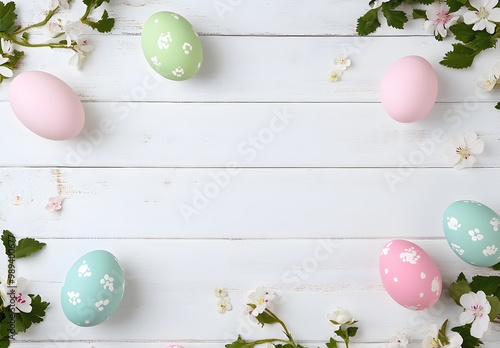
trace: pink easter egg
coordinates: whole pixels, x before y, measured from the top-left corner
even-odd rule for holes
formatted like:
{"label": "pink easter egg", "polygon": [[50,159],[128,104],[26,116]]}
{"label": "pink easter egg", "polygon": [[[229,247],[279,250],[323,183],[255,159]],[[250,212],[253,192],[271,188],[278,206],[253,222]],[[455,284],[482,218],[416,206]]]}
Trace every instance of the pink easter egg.
{"label": "pink easter egg", "polygon": [[12,109],[14,113],[24,126],[34,133],[45,138],[53,140],[65,140],[70,139],[76,136],[82,131],[85,121],[85,115],[82,103],[76,93],[64,82],[58,78],[50,74],[39,71],[29,71],[20,74],[14,78],[10,86],[8,98]]}
{"label": "pink easter egg", "polygon": [[381,101],[384,108],[388,115],[397,121],[407,123],[418,121],[427,115],[430,111],[435,103],[438,92],[438,82],[436,74],[431,64],[425,59],[419,56],[406,56],[395,62],[389,69],[384,76],[381,85]]}
{"label": "pink easter egg", "polygon": [[380,255],[379,262],[379,270],[383,285],[390,296],[399,304],[409,309],[418,310],[429,308],[437,302],[442,292],[442,279],[439,270],[434,262],[431,258],[424,250],[414,243],[404,240],[393,240],[385,245]]}

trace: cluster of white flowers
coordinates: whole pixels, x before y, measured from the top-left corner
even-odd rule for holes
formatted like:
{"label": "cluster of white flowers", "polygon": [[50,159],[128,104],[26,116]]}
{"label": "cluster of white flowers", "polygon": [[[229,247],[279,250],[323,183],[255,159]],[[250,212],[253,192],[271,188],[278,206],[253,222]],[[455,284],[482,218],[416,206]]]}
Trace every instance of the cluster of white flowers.
{"label": "cluster of white flowers", "polygon": [[[70,65],[80,69],[82,63],[86,58],[88,54],[94,50],[94,47],[85,39],[80,39],[83,32],[83,24],[79,21],[71,21],[58,19],[49,21],[45,26],[44,29],[45,34],[51,38],[64,38],[68,47],[71,47],[75,43],[72,48],[74,52],[73,56],[69,60]],[[50,0],[49,7],[53,10],[59,7],[62,9],[69,9],[69,0]]]}
{"label": "cluster of white flowers", "polygon": [[1,50],[0,59],[0,76],[7,78],[13,77],[13,73],[11,69],[5,66],[4,65],[9,62],[9,56],[12,52],[13,50],[13,46],[12,42],[1,38],[0,41]]}
{"label": "cluster of white flowers", "polygon": [[216,288],[214,291],[215,295],[217,298],[217,311],[222,314],[223,314],[227,311],[231,311],[232,309],[232,305],[230,300],[228,296],[227,290],[223,288]]}
{"label": "cluster of white flowers", "polygon": [[330,73],[330,80],[334,82],[335,82],[339,81],[344,71],[350,66],[351,66],[351,61],[347,56],[346,54],[341,54],[341,55],[335,58],[334,61],[335,66],[333,70]]}
{"label": "cluster of white flowers", "polygon": [[[463,21],[467,24],[474,24],[472,29],[475,31],[485,30],[490,34],[494,34],[497,25],[500,21],[500,8],[495,8],[499,0],[470,0],[470,5],[477,10],[465,12],[463,15]],[[426,13],[428,20],[424,22],[424,27],[428,32],[433,34],[436,36],[446,37],[448,28],[459,21],[460,16],[450,13],[450,7],[444,2],[438,2],[431,5],[427,8]]]}
{"label": "cluster of white flowers", "polygon": [[26,289],[27,280],[25,278],[19,277],[15,286],[16,287],[9,286],[0,278],[0,295],[4,306],[11,306],[11,310],[18,312],[30,313],[32,310],[31,303],[32,301],[27,292],[25,291]]}

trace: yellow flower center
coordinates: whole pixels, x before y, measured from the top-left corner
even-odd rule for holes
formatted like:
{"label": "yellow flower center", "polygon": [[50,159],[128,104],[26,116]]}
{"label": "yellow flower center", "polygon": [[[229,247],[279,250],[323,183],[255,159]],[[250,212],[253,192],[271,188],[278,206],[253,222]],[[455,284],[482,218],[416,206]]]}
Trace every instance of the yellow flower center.
{"label": "yellow flower center", "polygon": [[489,12],[486,8],[482,7],[481,7],[477,13],[476,11],[477,16],[481,19],[487,19],[489,16]]}

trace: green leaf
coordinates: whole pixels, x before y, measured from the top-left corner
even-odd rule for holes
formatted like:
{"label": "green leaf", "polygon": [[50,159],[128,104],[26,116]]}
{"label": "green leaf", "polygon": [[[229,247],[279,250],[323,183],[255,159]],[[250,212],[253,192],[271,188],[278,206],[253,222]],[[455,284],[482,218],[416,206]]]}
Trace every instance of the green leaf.
{"label": "green leaf", "polygon": [[442,346],[445,346],[450,343],[447,337],[447,328],[448,320],[445,320],[440,329],[438,332],[438,339]]}
{"label": "green leaf", "polygon": [[0,348],[8,348],[10,344],[10,340],[7,338],[2,338],[4,339],[0,339]]}
{"label": "green leaf", "polygon": [[458,282],[462,280],[465,280],[467,283],[468,281],[466,277],[462,271],[457,277],[456,283],[457,282]]}
{"label": "green leaf", "polygon": [[453,25],[449,28],[451,32],[455,35],[456,39],[465,43],[468,43],[473,40],[476,36],[476,31],[472,30],[473,25],[468,25],[462,22],[463,23],[458,23]]}
{"label": "green leaf", "polygon": [[337,342],[332,338],[329,339],[331,340],[327,343],[326,344],[327,348],[338,348]]}
{"label": "green leaf", "polygon": [[474,50],[462,44],[457,43],[452,45],[453,47],[453,51],[448,52],[440,63],[441,64],[448,67],[458,69],[469,68],[472,64],[476,54],[478,54]]}
{"label": "green leaf", "polygon": [[471,292],[471,288],[467,281],[459,277],[460,281],[459,279],[457,282],[451,284],[449,288],[449,296],[454,300],[457,305],[460,305],[460,299],[462,295]]}
{"label": "green leaf", "polygon": [[239,334],[237,340],[229,344],[227,344],[226,343],[225,348],[243,348],[246,344],[247,346],[247,342],[245,342],[241,337]]}
{"label": "green leaf", "polygon": [[105,10],[100,20],[96,22],[88,19],[83,21],[83,22],[91,27],[101,33],[105,33],[110,32],[112,28],[113,28],[115,23],[115,19],[113,18],[109,18],[109,14]]}
{"label": "green leaf", "polygon": [[500,277],[496,276],[474,276],[470,285],[472,291],[477,292],[481,290],[487,295],[494,295],[500,287]]}
{"label": "green leaf", "polygon": [[347,336],[349,337],[353,337],[357,334],[358,328],[359,327],[351,327],[347,328]]}
{"label": "green leaf", "polygon": [[382,10],[383,14],[386,18],[389,26],[399,29],[403,29],[405,24],[408,20],[407,16],[406,16],[405,12],[392,9],[389,3],[384,3],[382,6]]}
{"label": "green leaf", "polygon": [[18,244],[16,248],[16,258],[23,258],[31,255],[36,253],[44,248],[47,245],[44,243],[42,243],[32,238],[25,238],[20,240],[19,240]]}
{"label": "green leaf", "polygon": [[12,69],[15,69],[18,65],[20,61],[24,56],[24,52],[22,51],[14,50],[13,54],[9,56],[9,62],[3,65],[6,66]]}
{"label": "green leaf", "polygon": [[261,325],[262,327],[266,324],[274,324],[279,322],[279,320],[265,311],[263,313],[259,314],[256,318]]}
{"label": "green leaf", "polygon": [[9,30],[15,23],[17,16],[15,12],[16,8],[16,6],[14,2],[8,2],[6,5],[2,2],[0,2],[0,32],[5,32]]}
{"label": "green leaf", "polygon": [[369,10],[365,15],[364,15],[358,19],[356,30],[360,36],[366,36],[376,31],[376,29],[380,27],[380,23],[378,19],[378,14],[379,8]]}
{"label": "green leaf", "polygon": [[500,301],[497,297],[493,296],[488,296],[487,299],[491,306],[491,310],[489,314],[490,321],[494,321],[499,314],[500,316]]}
{"label": "green leaf", "polygon": [[495,47],[496,43],[496,38],[492,35],[488,33],[485,31],[478,31],[475,38],[470,43],[469,41],[469,46],[474,49],[478,51],[484,50]]}
{"label": "green leaf", "polygon": [[418,3],[426,5],[429,5],[435,2],[437,0],[417,0]]}
{"label": "green leaf", "polygon": [[452,331],[455,332],[459,333],[462,337],[463,339],[462,348],[476,348],[484,344],[483,343],[483,342],[479,340],[479,339],[472,336],[471,336],[470,332],[471,324],[466,325],[452,328]]}
{"label": "green leaf", "polygon": [[447,5],[450,7],[450,12],[455,12],[457,11],[464,6],[465,2],[461,2],[460,0],[446,0]]}
{"label": "green leaf", "polygon": [[29,294],[32,300],[31,305],[32,309],[30,313],[26,313],[22,312],[16,313],[16,323],[17,325],[18,320],[20,321],[19,325],[20,326],[16,325],[16,329],[18,333],[20,332],[24,332],[34,323],[38,323],[42,322],[44,317],[46,313],[46,309],[50,304],[47,302],[43,302],[40,296],[38,295]]}
{"label": "green leaf", "polygon": [[428,20],[428,18],[425,10],[419,9],[414,9],[412,13],[413,20],[414,19],[421,19]]}
{"label": "green leaf", "polygon": [[[494,266],[492,267],[496,270],[500,270],[500,263]],[[495,107],[496,109],[500,110],[500,102],[498,102]]]}
{"label": "green leaf", "polygon": [[14,235],[9,231],[8,230],[4,230],[1,238],[4,246],[6,255],[8,256],[14,253],[15,251],[16,243],[16,239]]}

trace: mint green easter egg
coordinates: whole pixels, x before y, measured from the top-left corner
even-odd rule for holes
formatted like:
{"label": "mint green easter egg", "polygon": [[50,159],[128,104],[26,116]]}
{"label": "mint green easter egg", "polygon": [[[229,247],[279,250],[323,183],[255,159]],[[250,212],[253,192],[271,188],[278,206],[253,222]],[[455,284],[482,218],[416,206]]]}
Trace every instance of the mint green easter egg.
{"label": "mint green easter egg", "polygon": [[81,257],[72,265],[65,278],[61,291],[61,305],[64,313],[69,320],[73,323],[80,326],[87,327],[98,325],[108,319],[117,309],[123,297],[125,280],[123,271],[115,257],[109,252],[102,250],[96,250],[86,254]]}
{"label": "mint green easter egg", "polygon": [[467,200],[461,200],[453,203],[446,208],[443,218],[443,227],[446,238],[453,251],[463,260],[470,264],[481,267],[490,267],[500,262],[500,216],[488,207],[478,202]]}
{"label": "mint green easter egg", "polygon": [[201,43],[197,34],[193,27],[184,17],[172,12],[158,12],[148,18],[143,27],[141,38],[143,52],[146,59],[152,68],[161,75],[167,79],[179,81],[186,80],[196,75],[201,66],[203,58],[203,52]]}

